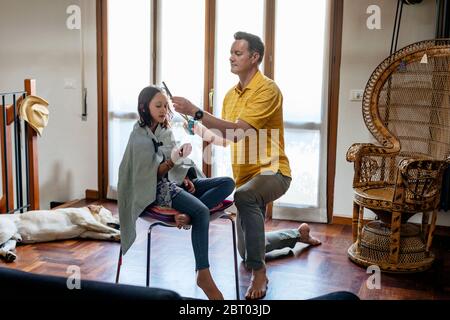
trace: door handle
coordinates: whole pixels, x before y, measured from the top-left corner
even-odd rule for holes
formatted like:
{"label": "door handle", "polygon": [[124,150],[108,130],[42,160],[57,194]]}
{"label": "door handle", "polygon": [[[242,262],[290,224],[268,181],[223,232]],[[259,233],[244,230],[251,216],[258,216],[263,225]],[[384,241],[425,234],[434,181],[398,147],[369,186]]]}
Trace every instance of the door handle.
{"label": "door handle", "polygon": [[209,92],[209,105],[210,113],[214,115],[213,104],[214,93],[214,89],[212,87]]}

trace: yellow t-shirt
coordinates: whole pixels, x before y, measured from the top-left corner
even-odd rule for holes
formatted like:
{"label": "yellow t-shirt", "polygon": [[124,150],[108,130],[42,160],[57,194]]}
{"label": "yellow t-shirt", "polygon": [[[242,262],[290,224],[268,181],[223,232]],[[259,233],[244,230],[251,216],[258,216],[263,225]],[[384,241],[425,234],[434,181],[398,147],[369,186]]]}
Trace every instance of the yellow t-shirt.
{"label": "yellow t-shirt", "polygon": [[266,77],[259,71],[258,71],[247,86],[242,90],[236,86],[229,90],[224,99],[222,113],[222,119],[229,121],[235,122],[239,119],[246,122],[254,128],[246,132],[246,136],[238,142],[232,144],[232,168],[237,187],[241,186],[257,175],[271,172],[275,173],[280,172],[284,175],[291,177],[291,171],[289,165],[289,161],[284,151],[284,137],[283,114],[282,108],[283,98],[280,90],[273,80]]}

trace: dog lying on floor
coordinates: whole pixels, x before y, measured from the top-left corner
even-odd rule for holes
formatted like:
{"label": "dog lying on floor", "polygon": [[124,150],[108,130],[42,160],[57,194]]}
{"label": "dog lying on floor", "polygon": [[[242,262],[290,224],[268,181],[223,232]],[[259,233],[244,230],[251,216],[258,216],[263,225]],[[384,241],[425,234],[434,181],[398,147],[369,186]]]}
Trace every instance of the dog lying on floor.
{"label": "dog lying on floor", "polygon": [[120,241],[119,220],[112,215],[111,211],[99,205],[90,205],[86,207],[76,208],[64,208],[52,210],[37,210],[19,214],[0,214],[0,257],[4,258],[7,262],[11,262],[16,259],[15,248],[17,243],[27,244],[41,242],[78,238],[76,237],[103,240]]}

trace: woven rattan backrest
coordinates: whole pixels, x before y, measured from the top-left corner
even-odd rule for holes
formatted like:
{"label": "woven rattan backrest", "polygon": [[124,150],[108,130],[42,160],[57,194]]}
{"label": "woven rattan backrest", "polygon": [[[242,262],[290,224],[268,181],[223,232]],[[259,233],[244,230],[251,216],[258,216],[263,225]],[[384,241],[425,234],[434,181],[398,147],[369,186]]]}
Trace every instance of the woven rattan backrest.
{"label": "woven rattan backrest", "polygon": [[384,60],[376,69],[371,76],[365,90],[363,102],[363,115],[366,125],[378,142],[384,146],[397,149],[404,155],[424,156],[440,160],[446,159],[450,153],[450,39],[439,39],[419,42],[405,47]]}

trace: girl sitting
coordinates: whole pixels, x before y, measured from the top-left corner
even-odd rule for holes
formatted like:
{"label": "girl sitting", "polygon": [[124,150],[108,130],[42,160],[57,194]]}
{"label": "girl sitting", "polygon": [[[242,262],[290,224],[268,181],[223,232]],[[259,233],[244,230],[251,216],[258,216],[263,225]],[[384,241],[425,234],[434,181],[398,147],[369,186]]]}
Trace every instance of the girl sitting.
{"label": "girl sitting", "polygon": [[143,89],[140,94],[138,100],[139,121],[135,124],[130,136],[119,170],[118,193],[118,202],[121,227],[121,244],[124,255],[136,238],[136,221],[139,215],[150,205],[155,205],[171,207],[182,213],[175,217],[178,228],[188,224],[192,225],[191,239],[196,263],[197,279],[197,284],[205,293],[209,299],[223,299],[223,295],[217,287],[210,273],[208,255],[208,235],[210,214],[209,210],[219,204],[231,194],[235,186],[234,181],[229,177],[206,178],[188,157],[192,150],[191,145],[187,143],[177,148],[170,126],[172,116],[167,97],[159,87],[150,86]]}

